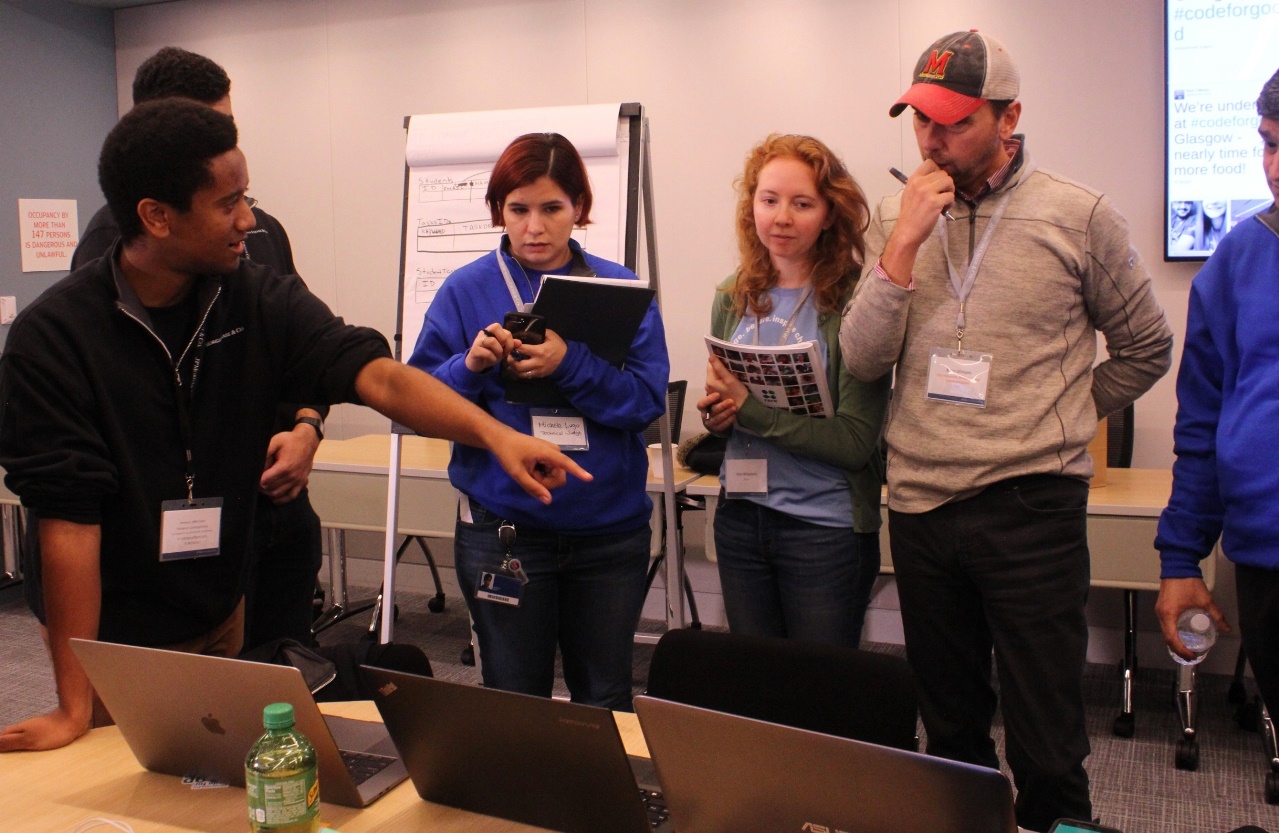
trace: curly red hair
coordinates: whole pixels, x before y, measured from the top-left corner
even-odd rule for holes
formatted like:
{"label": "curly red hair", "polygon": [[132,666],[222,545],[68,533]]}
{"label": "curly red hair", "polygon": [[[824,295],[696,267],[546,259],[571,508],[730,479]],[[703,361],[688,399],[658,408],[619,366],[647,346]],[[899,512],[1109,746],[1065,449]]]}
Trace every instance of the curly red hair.
{"label": "curly red hair", "polygon": [[807,164],[813,171],[819,193],[827,202],[833,221],[819,236],[814,248],[812,280],[817,308],[822,314],[837,311],[851,284],[856,282],[865,253],[864,233],[868,229],[870,212],[864,193],[838,157],[821,141],[809,136],[771,134],[748,153],[743,174],[736,182],[739,198],[736,211],[736,233],[739,252],[739,262],[732,294],[735,310],[739,316],[749,312],[761,315],[771,312],[772,305],[767,293],[777,284],[778,276],[767,249],[756,232],[753,204],[760,173],[767,163],[778,158],[792,158]]}

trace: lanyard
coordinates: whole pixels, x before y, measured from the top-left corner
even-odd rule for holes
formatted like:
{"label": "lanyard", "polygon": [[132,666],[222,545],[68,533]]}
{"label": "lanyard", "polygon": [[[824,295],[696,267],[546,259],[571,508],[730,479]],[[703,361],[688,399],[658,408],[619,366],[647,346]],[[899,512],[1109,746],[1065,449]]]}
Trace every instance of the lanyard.
{"label": "lanyard", "polygon": [[959,300],[959,307],[956,324],[956,336],[959,348],[962,352],[962,341],[965,330],[965,318],[966,302],[974,284],[982,262],[991,242],[995,230],[1001,220],[1016,189],[1028,179],[1035,169],[1034,162],[1028,162],[1023,169],[1017,182],[1010,186],[998,202],[979,243],[973,251],[965,276],[961,279],[955,266],[950,260],[948,250],[948,229],[944,216],[937,219],[937,227],[941,240],[942,257],[946,264],[952,285]]}
{"label": "lanyard", "polygon": [[[180,436],[184,448],[186,472],[185,477],[189,502],[194,500],[193,430],[191,416],[191,403],[205,345],[205,330],[208,316],[213,304],[211,302],[202,315],[196,331],[181,354],[174,363],[173,376]],[[189,386],[183,386],[181,367],[194,345],[194,353]]]}
{"label": "lanyard", "polygon": [[[790,316],[785,323],[781,336],[776,346],[784,346],[788,337],[793,330],[795,321],[799,313],[812,294],[813,288],[811,282],[802,294]],[[758,345],[761,326],[760,318],[756,313],[755,318],[756,324],[753,336],[753,344]]]}
{"label": "lanyard", "polygon": [[[532,300],[526,303],[523,299],[501,252],[501,246],[493,251],[513,302],[517,311],[526,312],[532,308]],[[532,285],[525,273],[525,281],[529,284],[530,297],[533,293]]]}

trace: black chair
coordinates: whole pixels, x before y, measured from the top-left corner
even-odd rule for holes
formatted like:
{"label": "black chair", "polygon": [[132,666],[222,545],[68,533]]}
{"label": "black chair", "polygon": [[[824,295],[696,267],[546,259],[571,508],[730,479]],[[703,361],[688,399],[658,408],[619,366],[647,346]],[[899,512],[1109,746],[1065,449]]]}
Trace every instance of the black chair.
{"label": "black chair", "polygon": [[651,696],[750,718],[911,751],[916,751],[917,695],[914,675],[905,659],[883,654],[797,640],[756,637],[720,632],[680,629],[667,632],[657,644],[651,662],[647,693]]}
{"label": "black chair", "polygon": [[[671,442],[673,446],[678,444],[680,436],[682,415],[687,388],[687,380],[677,380],[668,383],[667,396],[667,413],[670,417],[671,427]],[[644,442],[649,445],[661,442],[660,425],[660,418],[649,424],[644,431]]]}
{"label": "black chair", "polygon": [[[681,431],[682,414],[687,388],[687,380],[669,381],[667,393],[667,411],[670,421],[672,446],[678,445]],[[691,510],[703,510],[706,505],[701,501],[678,492],[675,500],[676,544],[683,553],[683,512]],[[669,544],[666,537],[667,526],[663,524],[660,550],[650,563],[646,579],[645,597],[650,590],[664,563]],[[685,571],[682,577],[691,620],[691,627],[700,629],[701,625],[693,589]],[[656,420],[644,430],[645,443],[649,445],[661,442],[660,420]]]}
{"label": "black chair", "polygon": [[[383,589],[381,584],[375,597],[352,601],[346,598],[345,573],[343,569],[342,588],[332,588],[334,598],[331,605],[314,618],[311,630],[313,636],[347,619],[371,609],[373,613],[365,634],[366,639],[377,640],[380,632],[383,603]],[[406,535],[397,548],[394,558],[397,565],[408,548],[415,542],[420,549],[432,576],[435,592],[426,605],[431,613],[439,613],[445,610],[446,599],[439,571],[433,554],[423,536]],[[398,618],[398,604],[392,612],[393,621]],[[331,551],[330,558],[345,557]]]}

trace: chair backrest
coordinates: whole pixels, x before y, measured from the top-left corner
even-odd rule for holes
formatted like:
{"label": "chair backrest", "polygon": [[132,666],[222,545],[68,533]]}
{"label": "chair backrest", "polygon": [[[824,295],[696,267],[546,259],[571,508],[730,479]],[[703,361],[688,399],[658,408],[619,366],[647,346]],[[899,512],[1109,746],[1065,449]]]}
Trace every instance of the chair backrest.
{"label": "chair backrest", "polygon": [[[667,397],[667,413],[670,419],[671,427],[671,441],[674,446],[679,442],[682,419],[682,414],[687,386],[686,379],[668,382]],[[660,419],[652,422],[644,431],[644,442],[649,445],[661,442]]]}
{"label": "chair backrest", "polygon": [[727,713],[911,751],[916,749],[917,694],[914,676],[906,660],[894,656],[796,640],[767,638],[681,628],[662,635],[651,660],[648,695]]}
{"label": "chair backrest", "polygon": [[1115,468],[1131,468],[1134,444],[1134,430],[1135,408],[1131,402],[1126,408],[1109,415],[1107,427],[1107,466]]}

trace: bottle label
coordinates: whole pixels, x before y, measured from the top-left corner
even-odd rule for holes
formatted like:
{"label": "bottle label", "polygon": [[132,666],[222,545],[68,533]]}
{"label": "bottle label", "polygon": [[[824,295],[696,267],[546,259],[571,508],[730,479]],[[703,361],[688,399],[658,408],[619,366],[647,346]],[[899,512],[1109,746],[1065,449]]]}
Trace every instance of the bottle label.
{"label": "bottle label", "polygon": [[253,824],[268,827],[293,825],[307,822],[317,817],[320,808],[317,774],[312,767],[291,775],[270,777],[246,770],[246,791],[248,803],[249,820]]}

